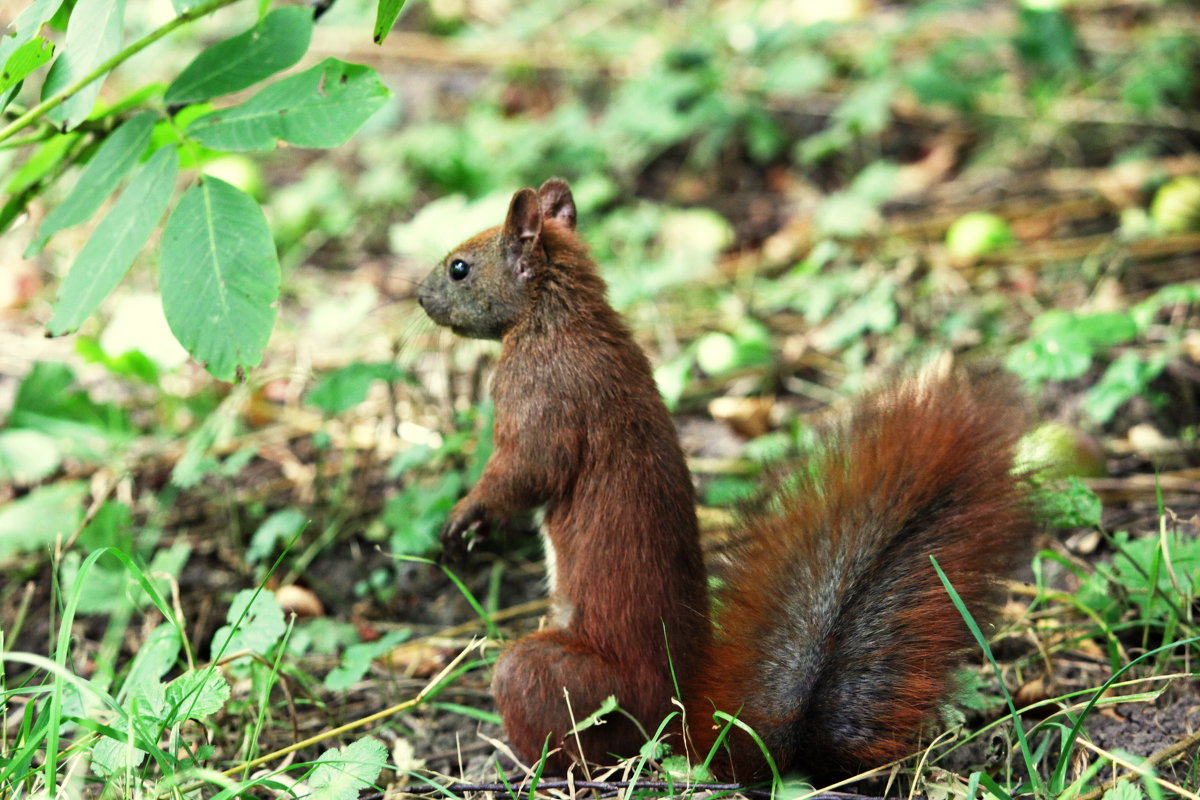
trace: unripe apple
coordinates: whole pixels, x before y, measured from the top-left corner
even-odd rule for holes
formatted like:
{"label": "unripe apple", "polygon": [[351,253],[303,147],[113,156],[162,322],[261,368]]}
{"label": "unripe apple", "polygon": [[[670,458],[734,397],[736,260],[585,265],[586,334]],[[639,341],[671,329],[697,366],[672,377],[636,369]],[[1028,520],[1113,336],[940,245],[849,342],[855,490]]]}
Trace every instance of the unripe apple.
{"label": "unripe apple", "polygon": [[1177,177],[1161,187],[1156,194],[1150,208],[1151,217],[1159,229],[1168,233],[1177,233],[1193,231],[1200,231],[1200,177],[1196,176]]}
{"label": "unripe apple", "polygon": [[1007,222],[997,215],[989,212],[970,212],[958,218],[947,230],[946,239],[947,250],[956,258],[969,259],[1003,248],[1015,242],[1015,238]]}

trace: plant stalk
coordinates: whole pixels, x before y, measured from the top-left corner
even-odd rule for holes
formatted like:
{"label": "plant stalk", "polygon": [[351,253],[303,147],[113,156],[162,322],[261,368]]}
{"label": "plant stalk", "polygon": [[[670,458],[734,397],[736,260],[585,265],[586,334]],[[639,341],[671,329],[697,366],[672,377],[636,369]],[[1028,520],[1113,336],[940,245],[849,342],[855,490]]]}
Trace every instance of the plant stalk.
{"label": "plant stalk", "polygon": [[100,64],[88,74],[29,109],[0,131],[0,143],[5,141],[62,103],[71,96],[111,71],[126,60],[183,25],[190,23],[238,0],[207,0],[202,3],[181,13],[158,29],[127,46]]}

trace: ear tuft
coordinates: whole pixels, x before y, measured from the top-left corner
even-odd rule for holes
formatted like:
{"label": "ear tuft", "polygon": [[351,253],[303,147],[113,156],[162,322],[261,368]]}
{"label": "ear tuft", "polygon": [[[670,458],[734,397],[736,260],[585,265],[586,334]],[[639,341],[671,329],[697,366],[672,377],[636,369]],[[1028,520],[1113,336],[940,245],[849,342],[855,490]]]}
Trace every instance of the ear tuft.
{"label": "ear tuft", "polygon": [[543,216],[547,219],[555,219],[569,228],[574,229],[576,225],[576,209],[571,191],[567,183],[559,178],[552,178],[543,183],[538,192]]}
{"label": "ear tuft", "polygon": [[530,188],[524,188],[515,193],[511,201],[507,217],[504,226],[504,235],[511,240],[528,240],[537,238],[541,232],[543,218],[539,196]]}

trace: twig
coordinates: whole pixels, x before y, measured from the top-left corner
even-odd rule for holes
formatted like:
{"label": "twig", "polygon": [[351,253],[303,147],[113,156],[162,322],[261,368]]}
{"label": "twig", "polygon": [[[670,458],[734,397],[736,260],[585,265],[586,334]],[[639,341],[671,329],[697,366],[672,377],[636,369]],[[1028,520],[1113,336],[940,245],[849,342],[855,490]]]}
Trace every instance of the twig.
{"label": "twig", "polygon": [[[562,780],[538,782],[538,789],[555,790],[587,789],[605,793],[618,793],[625,789],[627,796],[633,792],[668,792],[677,793],[682,787],[691,791],[738,792],[753,796],[769,797],[771,793],[767,790],[737,783],[696,783],[657,781],[613,781]],[[407,787],[400,791],[405,794],[420,795],[439,793],[460,797],[473,792],[492,792],[507,794],[512,787],[501,783],[464,783],[436,784],[432,782],[425,786]],[[866,795],[836,792],[824,792],[809,796],[806,800],[890,800]],[[362,800],[381,800],[386,794],[381,792],[362,796]]]}
{"label": "twig", "polygon": [[182,26],[207,15],[238,0],[209,0],[205,3],[184,11],[163,26],[124,48],[96,67],[89,73],[28,110],[0,131],[0,142],[7,140],[34,121],[60,105],[67,99],[100,78],[137,53]]}
{"label": "twig", "polygon": [[65,543],[58,547],[55,556],[55,561],[59,562],[67,551],[71,549],[81,534],[94,519],[96,515],[106,502],[116,487],[120,479],[117,475],[110,475],[102,492],[97,493],[93,498],[89,507],[75,530]]}
{"label": "twig", "polygon": [[1162,761],[1181,752],[1189,746],[1200,742],[1200,731],[1156,752],[1139,764],[1135,764],[1126,758],[1100,748],[1083,738],[1076,740],[1082,745],[1105,759],[1111,760],[1114,764],[1125,768],[1126,772],[1113,778],[1104,784],[1080,796],[1077,800],[1096,800],[1120,781],[1135,775],[1150,778],[1161,786],[1190,800],[1200,800],[1199,795],[1151,773],[1151,769]]}
{"label": "twig", "polygon": [[1104,497],[1113,498],[1124,498],[1152,496],[1158,488],[1165,492],[1200,494],[1200,471],[1193,469],[1187,469],[1171,472],[1165,472],[1158,475],[1132,475],[1121,478],[1101,478],[1085,480],[1085,484],[1092,490]]}

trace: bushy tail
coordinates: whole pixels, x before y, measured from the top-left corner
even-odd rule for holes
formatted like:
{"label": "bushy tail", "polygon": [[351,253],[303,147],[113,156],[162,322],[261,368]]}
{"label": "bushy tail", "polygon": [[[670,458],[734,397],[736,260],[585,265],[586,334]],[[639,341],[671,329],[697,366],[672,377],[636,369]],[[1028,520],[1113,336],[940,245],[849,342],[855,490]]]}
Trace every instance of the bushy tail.
{"label": "bushy tail", "polygon": [[[924,375],[868,397],[798,480],[800,485],[781,494],[778,513],[752,521],[716,600],[716,637],[687,706],[691,741],[701,756],[708,752],[718,731],[710,724],[714,709],[733,714],[757,732],[782,770],[798,770],[813,775],[849,774],[910,753],[925,724],[952,688],[950,675],[974,641],[930,563],[934,556],[972,613],[983,623],[996,598],[997,581],[1026,559],[1032,534],[1020,480],[1013,475],[1013,449],[1026,427],[1025,405],[1013,383],[998,376],[977,380],[956,374],[938,377]],[[725,741],[727,755],[717,759],[718,769],[743,780],[764,775],[765,763],[751,738],[734,730]]]}

